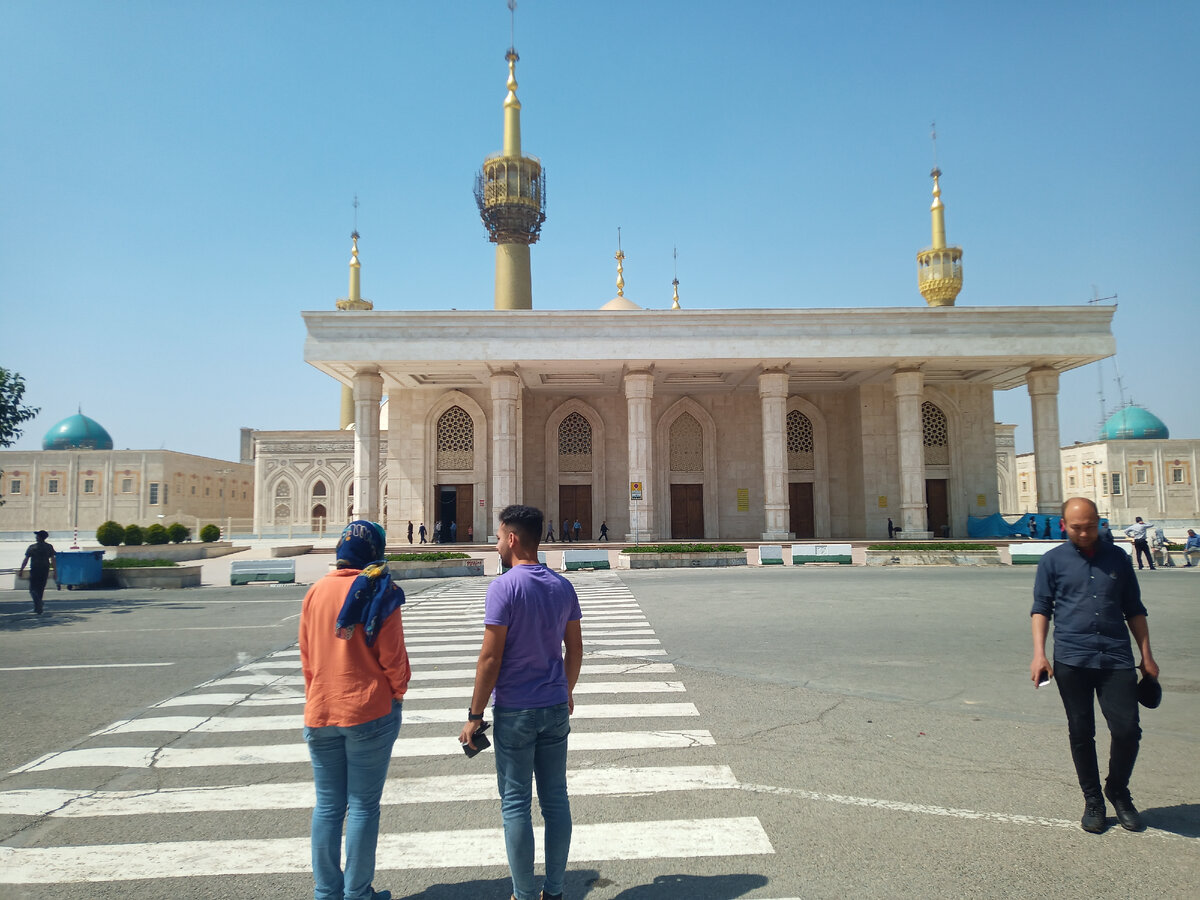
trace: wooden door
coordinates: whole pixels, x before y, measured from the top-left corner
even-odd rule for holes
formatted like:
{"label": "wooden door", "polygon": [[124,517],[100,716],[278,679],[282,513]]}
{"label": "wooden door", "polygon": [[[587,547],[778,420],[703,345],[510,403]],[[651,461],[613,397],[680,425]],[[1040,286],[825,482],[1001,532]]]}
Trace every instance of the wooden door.
{"label": "wooden door", "polygon": [[671,506],[671,535],[672,539],[704,538],[703,484],[672,484],[670,488]]}
{"label": "wooden door", "polygon": [[789,530],[794,534],[796,539],[815,538],[814,485],[810,482],[791,482],[789,486]]}
{"label": "wooden door", "polygon": [[934,538],[950,537],[949,529],[950,521],[948,505],[948,483],[946,479],[927,479],[925,483],[927,512],[927,529],[933,533]]}
{"label": "wooden door", "polygon": [[474,536],[470,530],[473,526],[474,505],[473,494],[473,485],[468,484],[455,485],[456,491],[456,507],[455,518],[457,525],[457,542],[464,543],[474,540]]}
{"label": "wooden door", "polygon": [[590,484],[577,484],[569,485],[560,484],[558,513],[554,516],[555,532],[561,541],[565,537],[559,533],[563,519],[567,519],[572,524],[578,520],[581,527],[580,540],[592,540],[592,496]]}

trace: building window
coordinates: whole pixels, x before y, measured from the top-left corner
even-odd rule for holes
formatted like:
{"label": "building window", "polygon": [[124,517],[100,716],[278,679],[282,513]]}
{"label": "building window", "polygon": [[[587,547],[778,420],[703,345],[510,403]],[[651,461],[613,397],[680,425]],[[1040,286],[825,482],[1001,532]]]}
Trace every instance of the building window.
{"label": "building window", "polygon": [[926,401],[921,406],[925,464],[933,466],[948,465],[950,461],[949,454],[948,424],[945,414],[933,403]]}
{"label": "building window", "polygon": [[209,487],[205,487],[204,496],[210,496],[210,489]]}
{"label": "building window", "polygon": [[20,494],[21,492],[22,482],[19,480],[12,480],[10,483],[10,494]]}
{"label": "building window", "polygon": [[90,494],[95,493],[95,479],[85,479],[83,485],[83,492],[86,494]]}
{"label": "building window", "polygon": [[704,472],[703,437],[701,425],[693,416],[686,412],[679,415],[672,423],[669,430],[669,467],[672,472]]}
{"label": "building window", "polygon": [[1134,472],[1134,482],[1137,484],[1146,484],[1148,476],[1147,469],[1144,467],[1135,467]]}
{"label": "building window", "polygon": [[1109,492],[1109,477],[1107,473],[1101,473],[1101,479],[1102,495],[1107,496]]}
{"label": "building window", "polygon": [[48,479],[47,488],[48,493],[53,494],[59,493],[59,479],[55,478]]}
{"label": "building window", "polygon": [[1076,488],[1076,475],[1072,474],[1068,476],[1068,487],[1072,488]]}
{"label": "building window", "polygon": [[247,494],[244,490],[242,493],[242,498],[244,501],[247,497]]}
{"label": "building window", "polygon": [[158,505],[159,501],[159,483],[155,482],[151,482],[149,485],[149,505]]}
{"label": "building window", "polygon": [[192,484],[190,492],[192,496],[196,496],[196,486]]}
{"label": "building window", "polygon": [[164,483],[162,487],[162,502],[164,506],[168,503],[168,485]]}
{"label": "building window", "polygon": [[1022,477],[1020,482],[1021,486],[1021,493],[1028,493],[1029,489],[1029,485],[1027,477]]}
{"label": "building window", "polygon": [[563,419],[558,429],[559,472],[590,472],[592,468],[592,428],[587,419],[578,412],[572,412]]}
{"label": "building window", "polygon": [[219,488],[218,492],[218,496],[219,498],[223,498],[224,497],[223,488]]}
{"label": "building window", "polygon": [[1118,495],[1122,494],[1122,482],[1120,473],[1111,473],[1111,493],[1114,495]]}
{"label": "building window", "polygon": [[1184,477],[1184,471],[1183,467],[1172,467],[1170,471],[1170,479],[1172,484],[1183,484],[1185,480]]}
{"label": "building window", "polygon": [[1093,474],[1092,470],[1090,469],[1084,471],[1084,485],[1089,487],[1094,485]]}
{"label": "building window", "polygon": [[132,478],[123,478],[121,481],[121,493],[132,493]]}
{"label": "building window", "polygon": [[798,410],[793,410],[786,415],[786,433],[788,464],[788,470],[815,470],[813,426],[808,417]]}
{"label": "building window", "polygon": [[459,406],[453,406],[438,419],[436,432],[437,442],[436,467],[440,470],[470,470],[474,468],[473,444],[473,422],[469,414]]}

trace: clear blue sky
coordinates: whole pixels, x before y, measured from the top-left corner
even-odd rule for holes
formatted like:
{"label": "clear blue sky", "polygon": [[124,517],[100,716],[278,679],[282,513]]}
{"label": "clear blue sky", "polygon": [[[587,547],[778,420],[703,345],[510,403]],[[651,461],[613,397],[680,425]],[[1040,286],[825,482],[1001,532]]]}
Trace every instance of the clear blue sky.
{"label": "clear blue sky", "polygon": [[[1195,92],[1200,3],[1064,3],[520,2],[516,27],[525,148],[547,166],[549,216],[533,256],[535,308],[594,309],[614,295],[616,226],[623,227],[627,295],[644,306],[669,306],[674,244],[685,308],[919,306],[914,254],[929,242],[930,122],[936,119],[949,240],[965,249],[962,306],[1075,304],[1119,293],[1115,330],[1126,395],[1163,417],[1176,437],[1200,437],[1196,352],[1200,323],[1200,105]],[[302,310],[329,309],[345,293],[353,195],[359,195],[363,293],[381,309],[491,309],[494,252],[475,211],[471,179],[485,155],[499,150],[509,21],[504,2],[82,2],[5,0],[0,9],[0,360],[28,380],[26,401],[43,409],[16,447],[37,448],[45,431],[77,406],[109,428],[117,446],[236,457],[238,426],[272,429],[337,427],[339,386],[302,362]],[[1095,365],[1064,376],[1060,404],[1063,443],[1094,438],[1100,412]],[[1028,398],[1023,389],[997,395],[997,418],[1018,424],[1018,449],[1031,447]],[[1109,406],[1118,400],[1112,361],[1103,364]]]}

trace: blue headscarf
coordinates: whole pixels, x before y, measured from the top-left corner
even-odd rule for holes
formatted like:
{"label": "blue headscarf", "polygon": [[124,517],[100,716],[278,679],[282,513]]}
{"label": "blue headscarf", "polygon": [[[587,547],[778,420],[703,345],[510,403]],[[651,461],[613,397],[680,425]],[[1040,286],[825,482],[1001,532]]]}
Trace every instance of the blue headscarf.
{"label": "blue headscarf", "polygon": [[368,646],[373,645],[385,620],[405,602],[404,593],[392,580],[384,555],[385,547],[385,531],[379,524],[365,520],[356,520],[347,525],[339,540],[336,551],[338,561],[349,567],[362,570],[352,584],[336,621],[335,633],[338,638],[350,641],[358,624],[364,626],[364,638]]}

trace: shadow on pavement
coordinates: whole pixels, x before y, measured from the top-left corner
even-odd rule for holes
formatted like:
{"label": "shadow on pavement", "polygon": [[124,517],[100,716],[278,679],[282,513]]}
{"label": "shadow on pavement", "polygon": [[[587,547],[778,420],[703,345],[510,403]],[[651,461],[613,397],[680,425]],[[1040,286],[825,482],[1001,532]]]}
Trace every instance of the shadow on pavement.
{"label": "shadow on pavement", "polygon": [[1200,804],[1181,804],[1174,806],[1145,809],[1141,810],[1143,820],[1148,827],[1186,837],[1195,838],[1200,837]]}
{"label": "shadow on pavement", "polygon": [[[495,879],[477,879],[472,881],[432,885],[416,894],[403,894],[392,888],[393,900],[462,900],[466,898],[497,898],[511,897],[512,883],[511,877],[506,876]],[[570,870],[566,873],[564,896],[582,897],[600,877],[596,870]],[[376,890],[386,888],[387,878],[376,875]]]}
{"label": "shadow on pavement", "polygon": [[743,873],[711,876],[669,875],[657,876],[652,883],[630,888],[615,896],[614,900],[677,900],[681,898],[694,898],[698,900],[731,900],[766,885],[769,879],[762,875]]}
{"label": "shadow on pavement", "polygon": [[14,592],[3,598],[6,602],[0,605],[0,631],[28,631],[84,622],[101,615],[125,615],[135,612],[145,602],[157,602],[155,598],[122,597],[115,593],[102,596],[91,596],[87,594],[47,591],[44,602],[45,615],[38,616],[32,612],[32,601],[26,595],[17,601]]}

